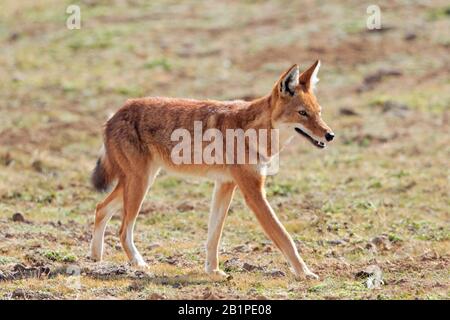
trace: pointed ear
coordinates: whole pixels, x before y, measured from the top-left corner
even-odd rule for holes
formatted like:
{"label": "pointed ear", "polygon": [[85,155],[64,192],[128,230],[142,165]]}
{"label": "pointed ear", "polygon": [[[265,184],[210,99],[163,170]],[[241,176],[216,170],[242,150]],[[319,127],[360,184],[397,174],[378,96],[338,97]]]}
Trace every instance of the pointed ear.
{"label": "pointed ear", "polygon": [[278,85],[281,95],[292,96],[293,96],[295,92],[295,88],[298,86],[299,82],[299,67],[296,63],[286,71],[280,78]]}
{"label": "pointed ear", "polygon": [[305,71],[301,74],[299,78],[300,84],[303,84],[308,90],[310,89],[314,89],[316,84],[319,80],[317,76],[321,65],[320,60],[317,60],[316,62]]}

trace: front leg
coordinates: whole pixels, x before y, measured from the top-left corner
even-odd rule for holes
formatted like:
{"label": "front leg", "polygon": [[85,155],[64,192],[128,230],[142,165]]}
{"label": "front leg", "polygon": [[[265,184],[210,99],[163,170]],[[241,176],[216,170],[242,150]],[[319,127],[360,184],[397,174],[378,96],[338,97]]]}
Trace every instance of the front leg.
{"label": "front leg", "polygon": [[232,182],[223,183],[223,182],[216,181],[211,205],[211,209],[208,227],[208,236],[206,248],[206,261],[205,268],[207,273],[212,275],[227,276],[224,272],[219,269],[218,262],[218,249],[224,223],[233,195],[235,188],[235,184]]}
{"label": "front leg", "polygon": [[318,279],[317,275],[311,272],[299,254],[292,239],[278,219],[266,198],[264,190],[264,178],[253,171],[241,168],[235,171],[234,176],[235,180],[243,195],[247,204],[255,214],[257,219],[262,226],[267,235],[281,251],[293,268],[297,277],[301,277],[303,275],[309,278]]}

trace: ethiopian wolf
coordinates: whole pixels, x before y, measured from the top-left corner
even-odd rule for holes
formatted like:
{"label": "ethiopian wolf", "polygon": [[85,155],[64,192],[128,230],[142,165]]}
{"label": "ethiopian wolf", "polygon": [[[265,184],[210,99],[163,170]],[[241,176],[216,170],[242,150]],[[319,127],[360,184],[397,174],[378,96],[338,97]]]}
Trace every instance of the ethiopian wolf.
{"label": "ethiopian wolf", "polygon": [[[292,239],[278,219],[266,198],[264,187],[265,175],[264,168],[272,162],[284,145],[297,135],[307,139],[316,148],[325,148],[327,142],[333,140],[334,134],[321,117],[321,108],[314,94],[320,62],[316,62],[301,74],[298,65],[293,65],[278,80],[269,95],[250,101],[229,101],[199,100],[157,97],[131,99],[107,121],[104,130],[104,152],[98,160],[92,175],[92,183],[97,190],[104,191],[117,180],[115,188],[96,208],[95,223],[91,248],[91,259],[102,260],[105,226],[116,210],[120,210],[122,214],[122,224],[120,230],[121,243],[131,263],[137,266],[146,266],[145,261],[135,246],[133,239],[133,229],[145,195],[161,168],[174,173],[206,177],[215,180],[208,230],[206,249],[206,272],[213,275],[226,276],[219,268],[218,249],[224,223],[235,189],[239,188],[249,208],[253,211],[266,234],[280,250],[292,267],[298,277],[318,278],[307,266],[300,256]],[[241,143],[233,142],[242,136]]]}

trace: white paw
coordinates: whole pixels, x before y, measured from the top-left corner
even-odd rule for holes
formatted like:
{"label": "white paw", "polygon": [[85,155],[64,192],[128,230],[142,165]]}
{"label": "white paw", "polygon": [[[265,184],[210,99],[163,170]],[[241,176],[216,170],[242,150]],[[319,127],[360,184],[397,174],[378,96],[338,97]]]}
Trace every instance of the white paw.
{"label": "white paw", "polygon": [[308,280],[319,280],[319,276],[309,270],[304,270],[301,272],[296,272],[295,275],[296,280],[303,280],[307,279]]}
{"label": "white paw", "polygon": [[141,268],[139,269],[144,269],[148,268],[148,266],[147,264],[141,256],[137,256],[130,260],[130,265],[134,267]]}
{"label": "white paw", "polygon": [[103,245],[97,241],[93,239],[90,244],[88,256],[90,259],[96,262],[98,262],[102,260],[103,252]]}
{"label": "white paw", "polygon": [[93,254],[87,256],[88,260],[91,260],[93,262],[101,262],[102,260],[102,258],[95,255],[91,255]]}
{"label": "white paw", "polygon": [[314,273],[310,271],[306,271],[304,274],[304,275],[307,279],[318,280],[319,280],[319,276]]}
{"label": "white paw", "polygon": [[228,274],[227,274],[223,271],[219,269],[216,269],[212,270],[206,270],[207,274],[213,278],[224,279],[228,278]]}
{"label": "white paw", "polygon": [[102,254],[100,254],[96,251],[95,250],[91,250],[87,256],[89,259],[95,262],[100,262],[102,259]]}

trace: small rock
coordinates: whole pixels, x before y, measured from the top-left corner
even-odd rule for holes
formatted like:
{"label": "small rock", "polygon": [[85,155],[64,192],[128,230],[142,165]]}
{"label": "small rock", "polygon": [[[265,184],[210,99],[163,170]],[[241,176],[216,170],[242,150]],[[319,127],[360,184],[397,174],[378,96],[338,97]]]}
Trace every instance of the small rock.
{"label": "small rock", "polygon": [[171,256],[167,256],[169,257],[164,257],[159,261],[167,263],[171,265],[175,265],[179,262],[178,261],[175,257]]}
{"label": "small rock", "polygon": [[409,32],[405,34],[404,39],[404,40],[409,41],[415,40],[417,38],[417,34],[413,32]]}
{"label": "small rock", "polygon": [[344,240],[340,239],[334,239],[336,240],[331,240],[327,241],[328,244],[333,245],[344,245],[346,242]]}
{"label": "small rock", "polygon": [[375,87],[375,85],[381,82],[387,77],[398,77],[402,75],[402,72],[399,70],[389,70],[382,69],[370,74],[365,77],[361,86],[357,88],[357,92],[362,92],[366,91],[371,90]]}
{"label": "small rock", "polygon": [[139,279],[143,279],[149,276],[151,276],[151,274],[146,272],[147,271],[141,270],[134,270],[134,278]]}
{"label": "small rock", "polygon": [[183,287],[184,286],[180,283],[174,283],[172,286],[172,288],[179,289]]}
{"label": "small rock", "polygon": [[359,113],[358,113],[352,109],[350,108],[343,107],[339,109],[340,116],[341,115],[346,116],[359,116]]}
{"label": "small rock", "polygon": [[18,212],[13,214],[12,219],[15,222],[25,222],[25,219],[22,213]]}
{"label": "small rock", "polygon": [[13,161],[13,159],[10,153],[8,151],[7,153],[0,156],[0,164],[4,165],[5,166],[9,166]]}
{"label": "small rock", "polygon": [[259,266],[255,265],[245,262],[242,266],[242,270],[243,268],[245,271],[262,270],[263,268]]}
{"label": "small rock", "polygon": [[378,249],[385,250],[390,250],[392,247],[391,243],[387,235],[380,235],[380,236],[374,237],[371,241],[371,243],[375,245]]}
{"label": "small rock", "polygon": [[156,293],[152,293],[148,298],[148,300],[165,300],[168,298],[164,295],[163,295]]}
{"label": "small rock", "polygon": [[281,277],[285,277],[286,276],[285,272],[284,272],[280,270],[273,270],[266,275],[268,275],[275,278]]}
{"label": "small rock", "polygon": [[236,246],[232,248],[233,251],[238,252],[250,252],[251,250],[249,246],[244,244],[242,245]]}
{"label": "small rock", "polygon": [[13,42],[19,39],[20,37],[20,33],[16,32],[13,32],[9,35],[8,40],[8,41]]}
{"label": "small rock", "polygon": [[43,162],[40,160],[35,160],[31,163],[31,167],[36,171],[40,173],[42,173],[44,168],[43,166]]}
{"label": "small rock", "polygon": [[12,298],[24,299],[26,298],[26,294],[24,290],[22,289],[17,289],[15,290],[14,290],[12,294]]}
{"label": "small rock", "polygon": [[194,208],[194,206],[188,202],[185,202],[181,203],[181,204],[177,206],[177,208],[180,212],[184,212],[193,210]]}

